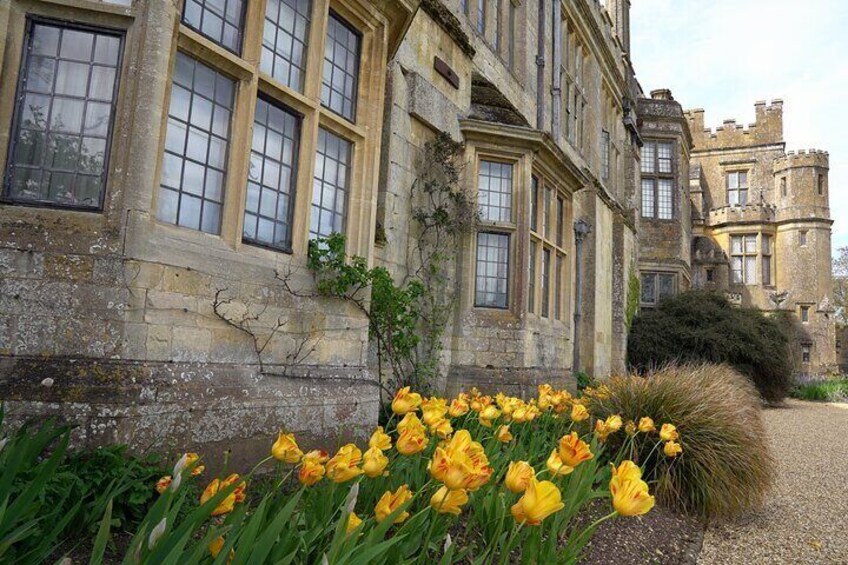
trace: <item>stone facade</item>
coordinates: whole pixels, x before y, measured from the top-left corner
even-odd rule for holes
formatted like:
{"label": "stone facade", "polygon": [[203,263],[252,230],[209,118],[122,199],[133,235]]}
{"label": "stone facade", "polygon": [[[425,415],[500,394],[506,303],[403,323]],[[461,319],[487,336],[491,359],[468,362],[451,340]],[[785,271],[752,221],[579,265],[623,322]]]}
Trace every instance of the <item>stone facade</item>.
{"label": "stone facade", "polygon": [[[577,369],[601,377],[625,371],[628,282],[641,271],[674,274],[673,292],[698,285],[702,256],[689,240],[715,236],[717,250],[734,230],[717,218],[732,212],[687,199],[687,193],[723,198],[709,155],[723,152],[667,94],[643,98],[629,59],[629,0],[536,2],[473,0],[263,0],[246,2],[244,12],[206,13],[194,4],[148,0],[7,0],[0,3],[0,154],[7,156],[0,207],[0,396],[17,419],[55,414],[77,423],[77,443],[127,442],[136,447],[231,446],[237,459],[265,449],[269,436],[282,426],[313,443],[360,437],[376,422],[381,382],[369,343],[367,316],[348,302],[319,297],[305,261],[310,238],[336,231],[345,234],[348,254],[385,267],[400,281],[414,272],[419,234],[413,219],[422,149],[440,131],[463,143],[461,183],[482,211],[480,224],[460,241],[448,270],[453,307],[443,342],[439,389],[453,391],[471,386],[530,394],[541,381],[570,385]],[[797,230],[808,229],[810,252],[822,260],[829,229],[825,200],[805,192],[827,165],[823,154],[771,155],[781,142],[770,142],[755,157],[777,177],[786,175],[794,189],[773,227],[776,253]],[[644,219],[644,141],[672,143],[669,171],[655,176],[673,183],[673,221]],[[774,279],[804,302],[806,281],[781,282],[790,272],[777,261]],[[776,136],[775,110],[765,108],[755,136]],[[77,159],[68,171],[57,158]]]}

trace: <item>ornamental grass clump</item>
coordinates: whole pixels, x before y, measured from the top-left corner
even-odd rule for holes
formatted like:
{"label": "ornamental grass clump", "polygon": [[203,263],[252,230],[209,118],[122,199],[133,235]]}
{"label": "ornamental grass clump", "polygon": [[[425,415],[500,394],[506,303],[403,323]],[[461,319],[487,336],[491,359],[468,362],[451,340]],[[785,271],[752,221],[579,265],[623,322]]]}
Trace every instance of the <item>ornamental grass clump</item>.
{"label": "ornamental grass clump", "polygon": [[[602,389],[590,394],[590,411],[599,418],[622,416],[630,430],[623,435],[610,436],[607,448],[620,450],[644,469],[648,482],[655,486],[657,500],[665,505],[708,518],[733,516],[759,505],[772,485],[774,464],[769,454],[758,393],[750,381],[727,365],[667,366],[644,375],[613,378],[605,382]],[[655,429],[664,443],[660,449],[655,442],[640,440],[653,434]]]}

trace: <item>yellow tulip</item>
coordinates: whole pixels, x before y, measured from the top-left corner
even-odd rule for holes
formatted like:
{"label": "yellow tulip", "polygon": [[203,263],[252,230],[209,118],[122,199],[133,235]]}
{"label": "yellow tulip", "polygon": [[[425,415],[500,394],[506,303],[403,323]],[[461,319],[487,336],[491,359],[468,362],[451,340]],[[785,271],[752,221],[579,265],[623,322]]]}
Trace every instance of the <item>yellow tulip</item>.
{"label": "yellow tulip", "polygon": [[574,468],[564,464],[558,453],[557,449],[554,449],[546,462],[546,465],[552,476],[564,476],[573,472]]}
{"label": "yellow tulip", "polygon": [[664,441],[674,441],[678,439],[679,435],[677,431],[675,426],[669,423],[664,423],[661,428],[660,433],[660,438]]}
{"label": "yellow tulip", "polygon": [[572,405],[571,416],[571,420],[575,422],[580,422],[589,419],[590,415],[586,407],[581,404],[576,403]]}
{"label": "yellow tulip", "polygon": [[453,452],[448,448],[437,447],[429,466],[430,473],[433,478],[443,483],[451,490],[463,488],[467,485],[470,480],[473,473],[473,463],[466,453],[461,451]]}
{"label": "yellow tulip", "polygon": [[634,436],[636,434],[637,430],[637,426],[635,422],[631,420],[629,420],[625,425],[625,430],[626,434],[630,436]]}
{"label": "yellow tulip", "polygon": [[423,432],[404,430],[401,433],[396,443],[396,448],[398,452],[404,455],[412,455],[420,452],[424,450],[430,441]]}
{"label": "yellow tulip", "polygon": [[539,481],[533,477],[520,500],[511,507],[511,512],[517,522],[529,525],[539,525],[545,518],[562,509],[564,505],[561,500],[561,493],[558,487],[549,481]]}
{"label": "yellow tulip", "polygon": [[456,418],[465,415],[470,409],[468,401],[458,398],[452,401],[448,410],[448,413],[451,418]]}
{"label": "yellow tulip", "polygon": [[422,402],[422,398],[420,394],[410,392],[410,387],[408,386],[398,390],[395,395],[391,405],[394,413],[399,415],[403,415],[417,410]]}
{"label": "yellow tulip", "polygon": [[653,420],[649,417],[642,417],[639,421],[638,428],[640,432],[645,433],[649,433],[655,431],[655,425]]}
{"label": "yellow tulip", "polygon": [[431,424],[430,429],[431,433],[442,439],[446,439],[450,437],[454,430],[449,420],[445,418],[443,418]]}
{"label": "yellow tulip", "polygon": [[286,434],[280,431],[276,440],[271,449],[272,456],[279,461],[291,464],[296,464],[301,460],[303,453],[299,448],[292,433]]}
{"label": "yellow tulip", "polygon": [[607,428],[612,432],[616,432],[622,428],[623,422],[621,416],[617,415],[611,415],[606,419],[605,424]]}
{"label": "yellow tulip", "polygon": [[621,462],[617,468],[610,462],[612,472],[611,489],[614,488],[614,484],[617,484],[621,482],[633,480],[641,480],[642,472],[639,466],[629,460],[625,460]]}
{"label": "yellow tulip", "polygon": [[365,475],[370,478],[375,478],[382,475],[389,462],[388,458],[384,454],[382,450],[378,447],[370,447],[365,453],[363,457],[363,466],[362,468]]}
{"label": "yellow tulip", "polygon": [[337,453],[326,463],[326,471],[327,477],[337,483],[344,483],[360,475],[364,472],[359,466],[362,460],[362,452],[355,444],[348,444],[341,447]]}
{"label": "yellow tulip", "polygon": [[[225,542],[223,536],[219,536],[211,541],[208,546],[208,549],[213,559],[217,559],[218,556],[223,548]],[[232,562],[235,556],[235,551],[231,547],[228,557],[227,563]]]}
{"label": "yellow tulip", "polygon": [[558,454],[562,464],[573,468],[583,462],[591,459],[594,457],[590,450],[589,445],[579,438],[577,432],[571,432],[571,434],[564,436],[560,439]]}
{"label": "yellow tulip", "polygon": [[[222,500],[218,504],[211,514],[213,516],[217,516],[229,513],[233,511],[236,500],[236,496],[233,491]],[[221,489],[225,487],[220,480],[216,478],[211,481],[202,494],[200,500],[201,505],[204,504],[215,496]]]}
{"label": "yellow tulip", "polygon": [[314,463],[325,464],[329,459],[328,453],[322,450],[313,450],[307,453],[302,457],[302,462],[310,461]]}
{"label": "yellow tulip", "polygon": [[535,471],[531,465],[526,461],[519,461],[515,462],[510,462],[504,481],[505,486],[513,493],[520,493],[525,491],[530,482],[535,476]]}
{"label": "yellow tulip", "polygon": [[430,503],[431,507],[438,513],[443,514],[448,513],[456,515],[460,514],[462,506],[468,502],[469,498],[465,490],[460,489],[454,490],[450,490],[445,486],[441,486],[431,498]]}
{"label": "yellow tulip", "polygon": [[351,512],[348,517],[348,520],[346,526],[346,532],[349,536],[362,522],[361,518],[358,517],[355,513]]}
{"label": "yellow tulip", "polygon": [[492,421],[500,417],[501,413],[494,405],[488,405],[481,410],[479,416],[479,420],[480,424],[486,427],[492,427]]}
{"label": "yellow tulip", "polygon": [[443,398],[432,397],[421,403],[422,415],[422,419],[425,425],[430,426],[444,418],[448,411],[447,401]]}
{"label": "yellow tulip", "polygon": [[665,442],[664,448],[664,452],[666,456],[673,458],[680,454],[683,450],[681,445],[672,440]]}
{"label": "yellow tulip", "polygon": [[513,440],[513,436],[511,433],[508,425],[501,425],[498,429],[495,435],[496,438],[503,443],[507,443]]}
{"label": "yellow tulip", "polygon": [[[401,485],[395,492],[387,491],[384,493],[375,506],[375,516],[378,523],[383,522],[391,513],[399,508],[413,497],[407,485]],[[409,512],[405,511],[400,513],[393,523],[396,524],[403,522],[409,517]]]}
{"label": "yellow tulip", "polygon": [[233,473],[221,482],[221,490],[231,485],[238,483],[233,493],[236,503],[242,503],[245,499],[245,493],[246,485],[244,481],[240,479],[238,474]]}
{"label": "yellow tulip", "polygon": [[610,491],[613,495],[613,506],[616,512],[622,516],[633,516],[642,515],[648,512],[655,505],[655,498],[648,493],[648,485],[643,481],[639,479],[622,481],[617,487],[613,493],[612,486]]}
{"label": "yellow tulip", "polygon": [[[199,455],[196,453],[190,452],[185,454],[186,459],[185,466],[187,468],[189,467],[199,460]],[[198,465],[193,468],[191,472],[191,476],[197,476],[203,473],[206,467],[202,465]]]}
{"label": "yellow tulip", "polygon": [[391,450],[392,445],[390,436],[384,432],[384,428],[379,425],[369,440],[369,447],[373,448],[375,447],[383,451]]}
{"label": "yellow tulip", "polygon": [[427,429],[415,413],[410,412],[406,414],[402,420],[398,423],[397,428],[399,435],[405,431],[409,431],[418,434],[425,434]]}
{"label": "yellow tulip", "polygon": [[304,457],[300,467],[298,470],[298,481],[305,486],[312,486],[321,480],[325,474],[325,467],[314,458],[308,458]]}

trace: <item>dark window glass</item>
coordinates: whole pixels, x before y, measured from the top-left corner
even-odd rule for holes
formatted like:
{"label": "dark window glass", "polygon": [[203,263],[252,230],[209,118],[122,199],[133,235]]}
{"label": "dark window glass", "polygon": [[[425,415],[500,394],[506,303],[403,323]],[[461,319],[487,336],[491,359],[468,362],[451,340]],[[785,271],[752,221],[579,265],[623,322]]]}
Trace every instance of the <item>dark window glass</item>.
{"label": "dark window glass", "polygon": [[673,296],[675,290],[674,286],[675,280],[675,276],[670,274],[661,274],[657,277],[659,278],[658,299],[658,302]]}
{"label": "dark window glass", "polygon": [[800,310],[801,314],[801,321],[805,323],[809,321],[809,306],[801,306]]}
{"label": "dark window glass", "polygon": [[481,34],[485,34],[486,14],[487,0],[478,0],[477,3],[477,25],[476,23],[477,32]]}
{"label": "dark window glass", "polygon": [[610,135],[608,131],[602,129],[601,144],[601,156],[602,178],[605,180],[609,179],[610,169]]}
{"label": "dark window glass", "polygon": [[811,358],[811,346],[807,345],[803,345],[802,348],[802,362],[807,363],[809,363]]}
{"label": "dark window glass", "polygon": [[299,120],[297,116],[260,98],[257,102],[254,124],[251,157],[249,166],[243,235],[245,241],[263,244],[287,251],[291,250],[292,234],[292,219],[299,134]]}
{"label": "dark window glass", "polygon": [[121,37],[111,33],[43,23],[32,23],[28,34],[17,100],[15,128],[11,138],[5,195],[9,200],[81,208],[100,208],[103,198],[118,81],[121,50]]}
{"label": "dark window glass", "polygon": [[330,13],[325,47],[321,104],[350,121],[355,121],[356,103],[358,81],[361,37],[346,23],[334,14]]}
{"label": "dark window glass", "polygon": [[562,310],[562,280],[564,272],[564,255],[557,255],[555,297],[555,317],[557,320],[561,320]]}
{"label": "dark window glass", "polygon": [[546,318],[549,317],[549,306],[550,284],[551,256],[550,250],[544,248],[543,253],[542,269],[541,286],[541,316]]}
{"label": "dark window glass", "polygon": [[512,165],[487,161],[481,161],[478,183],[478,197],[481,219],[491,221],[510,222],[512,218],[511,208],[512,190]]}
{"label": "dark window glass", "polygon": [[654,273],[641,274],[641,295],[640,299],[641,303],[651,305],[656,304],[656,277]]}
{"label": "dark window glass", "polygon": [[347,195],[349,184],[352,153],[352,143],[320,127],[317,146],[314,176],[310,228],[310,238],[327,237],[333,233],[344,233],[346,212]]}
{"label": "dark window glass", "polygon": [[310,0],[268,0],[266,5],[260,66],[261,70],[292,89],[302,92],[305,72],[311,4]]}
{"label": "dark window glass", "polygon": [[538,231],[538,211],[539,189],[539,182],[537,177],[533,176],[531,179],[531,191],[530,214],[530,227],[532,231]]}
{"label": "dark window glass", "polygon": [[173,77],[165,150],[163,160],[157,217],[163,221],[215,234],[219,234],[226,176],[230,120],[233,106],[235,85],[234,81],[178,51]]}
{"label": "dark window glass", "polygon": [[475,294],[475,306],[498,308],[507,309],[508,291],[509,257],[509,235],[483,232],[477,235],[476,277]]}
{"label": "dark window glass", "polygon": [[182,20],[185,24],[234,53],[240,53],[245,2],[241,0],[185,0]]}
{"label": "dark window glass", "polygon": [[537,244],[535,241],[531,241],[530,246],[529,268],[528,291],[528,311],[531,313],[535,312],[535,291],[536,287],[535,283],[536,271],[536,262]]}
{"label": "dark window glass", "polygon": [[557,222],[556,241],[558,246],[562,247],[564,243],[565,226],[564,215],[564,199],[558,196],[557,199]]}

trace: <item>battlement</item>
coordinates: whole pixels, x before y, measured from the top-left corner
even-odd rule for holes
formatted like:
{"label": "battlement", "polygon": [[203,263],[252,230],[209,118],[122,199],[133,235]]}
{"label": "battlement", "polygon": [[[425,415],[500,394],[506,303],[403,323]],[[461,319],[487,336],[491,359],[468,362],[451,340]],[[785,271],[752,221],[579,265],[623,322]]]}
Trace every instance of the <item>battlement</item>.
{"label": "battlement", "polygon": [[783,143],[783,101],[775,98],[769,105],[764,101],[757,101],[755,105],[756,121],[746,127],[741,124],[737,124],[735,119],[725,119],[722,125],[712,129],[705,127],[704,109],[700,108],[684,111],[686,116],[693,139],[695,151],[702,150],[722,149]]}
{"label": "battlement", "polygon": [[801,149],[796,151],[787,151],[785,155],[774,160],[774,171],[776,174],[781,171],[792,168],[802,168],[811,167],[829,169],[829,152],[816,149]]}

